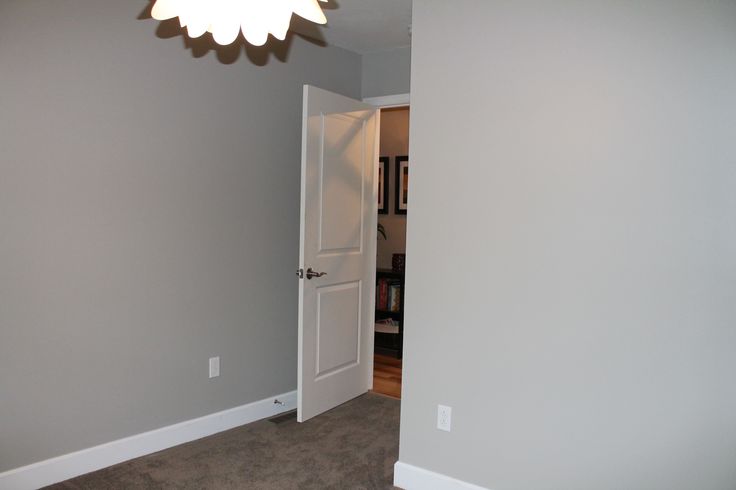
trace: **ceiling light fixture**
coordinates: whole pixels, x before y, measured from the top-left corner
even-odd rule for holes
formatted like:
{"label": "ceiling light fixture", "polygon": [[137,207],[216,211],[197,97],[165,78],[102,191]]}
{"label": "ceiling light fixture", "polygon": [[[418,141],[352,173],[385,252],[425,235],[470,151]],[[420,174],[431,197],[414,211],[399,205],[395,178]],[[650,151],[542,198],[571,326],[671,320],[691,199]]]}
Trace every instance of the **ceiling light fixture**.
{"label": "ceiling light fixture", "polygon": [[[161,21],[179,17],[180,25],[186,27],[189,37],[196,38],[201,36],[206,32],[211,32],[215,41],[221,45],[229,45],[236,40],[241,29],[247,42],[259,47],[266,43],[269,33],[279,40],[284,40],[290,25],[292,13],[318,24],[326,24],[326,18],[317,0],[156,0],[151,13],[153,18]],[[318,0],[325,3],[329,0]]]}

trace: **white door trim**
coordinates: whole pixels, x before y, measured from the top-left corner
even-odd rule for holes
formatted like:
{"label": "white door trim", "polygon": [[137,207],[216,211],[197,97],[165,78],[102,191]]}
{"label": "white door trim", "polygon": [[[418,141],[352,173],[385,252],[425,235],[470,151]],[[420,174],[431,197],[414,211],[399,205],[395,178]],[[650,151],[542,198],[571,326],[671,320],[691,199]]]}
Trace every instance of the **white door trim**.
{"label": "white door trim", "polygon": [[[370,104],[378,108],[383,109],[406,107],[410,107],[410,93],[399,94],[383,96],[363,98],[363,102]],[[381,119],[379,110],[379,115],[377,128],[378,134],[376,140],[376,144],[375,155],[380,156],[380,139]],[[371,303],[375,308],[375,287],[371,295]],[[371,352],[374,352],[375,335],[371,340]],[[370,389],[373,390],[373,379],[371,371]],[[376,215],[376,223],[373,227],[377,226],[377,212]],[[375,180],[377,185],[377,169]]]}
{"label": "white door trim", "polygon": [[382,108],[401,107],[410,105],[410,96],[409,92],[404,94],[401,94],[385,96],[364,98],[363,102]]}

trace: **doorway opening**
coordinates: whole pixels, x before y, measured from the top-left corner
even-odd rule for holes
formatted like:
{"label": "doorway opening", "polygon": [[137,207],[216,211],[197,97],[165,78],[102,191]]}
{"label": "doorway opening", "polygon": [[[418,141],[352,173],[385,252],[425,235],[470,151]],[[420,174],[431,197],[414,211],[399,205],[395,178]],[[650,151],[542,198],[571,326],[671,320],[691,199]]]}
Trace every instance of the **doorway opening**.
{"label": "doorway opening", "polygon": [[[388,396],[400,397],[403,344],[403,273],[406,211],[408,203],[408,112],[404,113],[404,135],[400,138],[391,130],[391,119],[402,111],[388,109],[409,105],[409,95],[388,97],[392,102],[369,100],[359,101],[305,84],[304,95],[302,141],[302,185],[300,213],[300,254],[297,275],[299,281],[297,387],[297,421],[303,422],[369,391],[387,384],[394,385]],[[379,243],[383,251],[379,259],[377,235],[378,217],[378,165],[380,153],[392,139],[403,139],[403,146],[394,150],[385,158],[383,194],[381,198],[387,207],[382,225],[387,243]],[[374,383],[375,316],[387,327],[393,327],[387,338],[379,339],[378,350],[392,348],[391,356],[379,359],[379,381]],[[377,265],[385,272],[386,301],[376,316]],[[387,142],[380,143],[381,112],[385,108]],[[393,239],[400,240],[401,248],[385,248]],[[388,220],[398,221],[400,232]]]}
{"label": "doorway opening", "polygon": [[406,259],[406,228],[409,178],[409,129],[410,107],[404,106],[382,108],[379,140],[378,205],[378,220],[376,274],[373,391],[378,393],[401,399],[403,345],[404,341],[404,303],[405,283],[404,266]]}

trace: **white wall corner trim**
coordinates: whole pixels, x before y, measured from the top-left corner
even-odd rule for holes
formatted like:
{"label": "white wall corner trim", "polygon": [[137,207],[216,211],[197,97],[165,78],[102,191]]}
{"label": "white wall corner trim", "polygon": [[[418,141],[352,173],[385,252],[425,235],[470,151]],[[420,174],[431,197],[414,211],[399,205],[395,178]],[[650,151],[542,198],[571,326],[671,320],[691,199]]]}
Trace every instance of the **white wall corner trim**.
{"label": "white wall corner trim", "polygon": [[370,104],[376,107],[386,108],[395,107],[401,107],[410,105],[410,93],[393,95],[385,96],[363,98],[363,102]]}
{"label": "white wall corner trim", "polygon": [[394,465],[394,485],[405,490],[423,490],[427,489],[438,490],[487,490],[489,489],[472,484],[438,473],[437,473],[399,461]]}
{"label": "white wall corner trim", "polygon": [[[296,390],[230,409],[128,437],[0,473],[0,490],[17,490],[34,489],[62,481],[135,458],[149,454],[288,411],[296,408]],[[283,405],[275,404],[274,399],[281,401]]]}

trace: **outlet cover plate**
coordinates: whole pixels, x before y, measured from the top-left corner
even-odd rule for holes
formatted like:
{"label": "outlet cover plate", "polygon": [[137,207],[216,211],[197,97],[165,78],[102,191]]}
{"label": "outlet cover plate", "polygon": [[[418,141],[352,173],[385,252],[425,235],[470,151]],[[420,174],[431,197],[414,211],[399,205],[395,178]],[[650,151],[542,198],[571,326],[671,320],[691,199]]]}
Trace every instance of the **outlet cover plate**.
{"label": "outlet cover plate", "polygon": [[209,378],[219,377],[220,373],[220,358],[219,356],[217,357],[213,357],[209,359]]}
{"label": "outlet cover plate", "polygon": [[449,432],[451,431],[452,408],[447,406],[442,405],[438,405],[437,416],[437,429]]}

